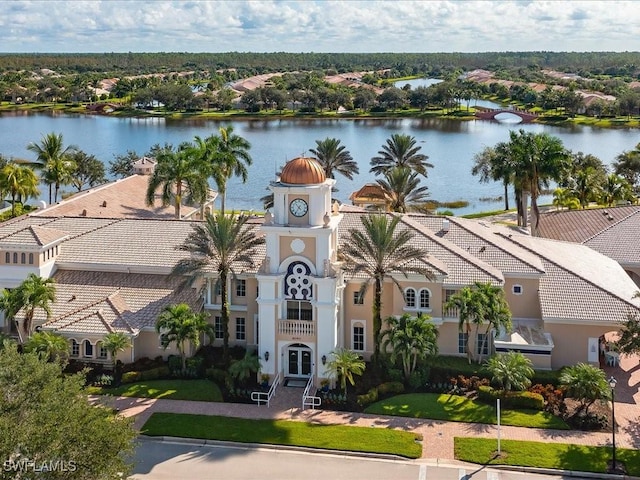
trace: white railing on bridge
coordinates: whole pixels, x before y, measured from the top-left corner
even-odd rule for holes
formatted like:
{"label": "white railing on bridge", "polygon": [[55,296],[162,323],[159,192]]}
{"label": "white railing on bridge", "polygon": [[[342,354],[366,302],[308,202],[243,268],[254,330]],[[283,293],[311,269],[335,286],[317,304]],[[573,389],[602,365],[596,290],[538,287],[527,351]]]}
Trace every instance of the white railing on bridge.
{"label": "white railing on bridge", "polygon": [[258,403],[258,405],[266,404],[269,408],[271,398],[275,395],[277,387],[282,379],[282,372],[279,372],[274,378],[268,392],[260,392],[256,391],[251,393],[251,400]]}
{"label": "white railing on bridge", "polygon": [[320,406],[321,402],[321,398],[316,396],[310,395],[311,390],[313,387],[313,374],[309,379],[303,393],[302,400],[302,410],[310,406],[314,410],[316,406]]}
{"label": "white railing on bridge", "polygon": [[312,321],[300,320],[279,320],[278,325],[278,333],[282,335],[305,336],[310,337],[315,336],[316,332],[316,322]]}

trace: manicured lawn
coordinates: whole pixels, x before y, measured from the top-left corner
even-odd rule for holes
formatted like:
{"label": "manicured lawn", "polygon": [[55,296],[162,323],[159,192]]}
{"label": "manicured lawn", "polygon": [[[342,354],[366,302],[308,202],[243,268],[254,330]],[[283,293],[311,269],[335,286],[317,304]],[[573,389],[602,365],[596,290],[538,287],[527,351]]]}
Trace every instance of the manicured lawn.
{"label": "manicured lawn", "polygon": [[[497,423],[496,409],[492,406],[457,395],[429,393],[416,393],[399,395],[375,403],[366,408],[365,413],[389,415],[450,421],[491,424]],[[501,424],[515,426],[540,428],[569,429],[568,425],[561,419],[546,412],[534,410],[510,410],[502,409],[501,414]]]}
{"label": "manicured lawn", "polygon": [[375,453],[394,454],[409,458],[420,458],[422,450],[418,435],[408,432],[390,429],[335,425],[322,425],[302,422],[275,420],[261,420],[202,415],[154,413],[142,428],[142,433],[151,436],[168,436],[240,442],[296,446],[327,449]]}
{"label": "manicured lawn", "polygon": [[109,395],[129,397],[158,398],[178,400],[187,400],[217,402],[223,402],[222,393],[216,384],[208,380],[196,379],[192,380],[174,379],[167,380],[153,380],[121,385],[120,387],[112,388],[88,387],[87,393],[95,395]]}
{"label": "manicured lawn", "polygon": [[[497,439],[466,438],[454,437],[454,450],[456,459],[479,464],[496,465],[510,465],[605,473],[607,466],[607,462],[612,456],[612,447],[601,447],[570,444],[504,440],[500,443],[503,456],[494,459],[497,448]],[[618,460],[625,462],[628,474],[632,476],[640,476],[640,450],[618,449],[615,454]]]}

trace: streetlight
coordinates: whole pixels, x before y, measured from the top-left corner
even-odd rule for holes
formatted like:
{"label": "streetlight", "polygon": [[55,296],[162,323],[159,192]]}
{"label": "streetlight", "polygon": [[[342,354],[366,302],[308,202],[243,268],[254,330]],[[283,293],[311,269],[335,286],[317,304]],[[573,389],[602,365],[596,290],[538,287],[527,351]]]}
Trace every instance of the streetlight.
{"label": "streetlight", "polygon": [[612,375],[608,382],[611,389],[612,407],[612,464],[610,469],[613,473],[617,472],[616,451],[616,446],[615,435],[616,431],[615,418],[615,388],[617,381]]}

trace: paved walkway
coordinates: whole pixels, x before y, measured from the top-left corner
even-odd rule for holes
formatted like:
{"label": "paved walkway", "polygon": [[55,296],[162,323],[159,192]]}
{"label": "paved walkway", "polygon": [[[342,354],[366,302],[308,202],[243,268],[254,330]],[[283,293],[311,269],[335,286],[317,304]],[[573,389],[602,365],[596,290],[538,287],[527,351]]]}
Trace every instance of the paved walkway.
{"label": "paved walkway", "polygon": [[[491,425],[439,421],[386,416],[379,416],[347,412],[339,412],[307,409],[303,411],[300,407],[302,388],[280,387],[270,407],[243,404],[132,398],[120,398],[103,397],[103,402],[118,409],[126,416],[135,416],[135,427],[140,429],[153,412],[185,413],[261,419],[275,419],[307,421],[323,424],[341,424],[385,428],[396,428],[417,432],[423,435],[423,458],[454,460],[453,436],[466,436],[492,438],[497,438],[497,426]],[[620,367],[604,367],[607,375],[614,375],[618,381],[615,407],[616,419],[619,426],[616,437],[617,447],[640,449],[640,365],[637,358],[622,357]],[[611,433],[552,430],[502,426],[500,435],[503,439],[557,442],[590,445],[611,445]]]}

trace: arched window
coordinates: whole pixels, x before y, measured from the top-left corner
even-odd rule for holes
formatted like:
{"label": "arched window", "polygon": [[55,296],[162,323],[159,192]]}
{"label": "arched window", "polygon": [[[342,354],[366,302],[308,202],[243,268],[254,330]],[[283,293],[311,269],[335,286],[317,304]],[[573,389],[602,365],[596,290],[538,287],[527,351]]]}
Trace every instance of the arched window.
{"label": "arched window", "polygon": [[88,339],[83,342],[84,343],[83,354],[84,357],[89,357],[89,358],[93,357],[93,346]]}
{"label": "arched window", "polygon": [[7,252],[5,254],[5,262],[6,264],[10,264],[11,263],[10,260],[10,254],[11,253]]}
{"label": "arched window", "polygon": [[420,291],[419,304],[419,308],[422,309],[430,309],[430,294],[429,290],[425,289],[421,289]]}
{"label": "arched window", "polygon": [[107,359],[107,349],[104,347],[102,342],[98,342],[96,345],[98,356],[98,358],[103,360]]}
{"label": "arched window", "polygon": [[408,308],[415,308],[416,304],[416,293],[415,289],[411,288],[407,288],[405,291],[405,306]]}
{"label": "arched window", "polygon": [[78,357],[80,352],[80,346],[78,342],[74,339],[71,339],[71,356],[74,357]]}
{"label": "arched window", "polygon": [[34,255],[33,253],[29,253],[29,264],[32,265],[34,264]]}
{"label": "arched window", "polygon": [[26,253],[22,252],[24,253],[21,253],[21,264],[26,264]]}
{"label": "arched window", "polygon": [[352,323],[352,350],[357,351],[365,351],[365,327],[364,322],[357,321]]}
{"label": "arched window", "polygon": [[18,255],[15,251],[13,254],[13,263],[16,264],[18,263]]}

